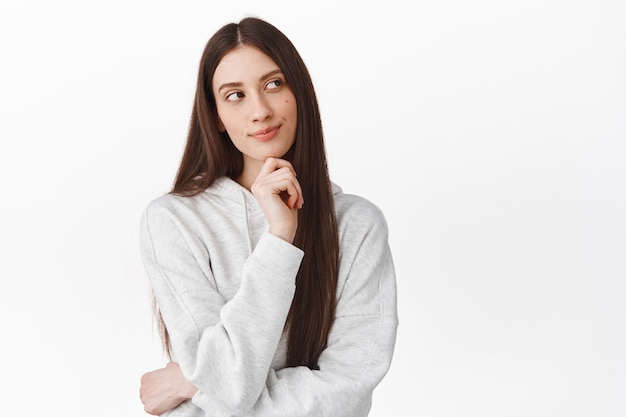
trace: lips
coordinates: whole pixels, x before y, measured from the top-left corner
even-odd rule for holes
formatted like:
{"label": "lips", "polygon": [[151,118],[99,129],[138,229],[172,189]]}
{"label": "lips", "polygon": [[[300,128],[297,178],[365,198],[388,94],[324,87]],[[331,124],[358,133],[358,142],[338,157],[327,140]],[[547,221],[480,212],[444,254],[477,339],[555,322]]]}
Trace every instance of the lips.
{"label": "lips", "polygon": [[280,124],[279,126],[275,126],[260,130],[253,133],[250,136],[257,140],[264,141],[270,140],[276,136],[280,128]]}

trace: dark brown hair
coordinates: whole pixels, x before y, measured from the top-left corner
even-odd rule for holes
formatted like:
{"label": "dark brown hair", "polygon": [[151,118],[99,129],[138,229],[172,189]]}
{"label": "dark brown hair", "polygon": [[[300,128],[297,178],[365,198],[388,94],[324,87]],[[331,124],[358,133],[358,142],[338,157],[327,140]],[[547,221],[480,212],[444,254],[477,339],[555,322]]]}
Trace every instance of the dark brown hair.
{"label": "dark brown hair", "polygon": [[[229,139],[227,133],[219,131],[215,99],[212,89],[212,80],[216,67],[225,55],[239,45],[248,45],[258,49],[270,57],[282,71],[297,101],[297,126],[295,142],[284,158],[290,161],[297,173],[306,203],[298,213],[298,225],[294,242],[305,254],[296,279],[296,290],[285,326],[288,333],[288,345],[287,366],[306,366],[316,370],[319,356],[324,349],[335,315],[339,247],[337,225],[330,180],[328,174],[320,113],[310,74],[295,47],[285,35],[272,25],[257,18],[248,17],[239,22],[225,25],[213,35],[206,45],[201,59],[195,97],[185,150],[171,193],[189,196],[202,192],[222,176],[237,178],[243,170],[243,157]],[[166,329],[162,326],[164,341],[169,353],[169,341]]]}

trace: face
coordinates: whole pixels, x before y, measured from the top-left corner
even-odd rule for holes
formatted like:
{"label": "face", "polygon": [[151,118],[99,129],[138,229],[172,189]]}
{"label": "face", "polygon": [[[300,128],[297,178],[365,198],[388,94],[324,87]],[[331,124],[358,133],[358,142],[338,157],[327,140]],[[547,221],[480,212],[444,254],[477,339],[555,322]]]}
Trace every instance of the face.
{"label": "face", "polygon": [[216,68],[212,82],[212,87],[216,102],[218,116],[221,124],[220,129],[226,130],[236,148],[244,155],[244,170],[259,168],[268,157],[283,157],[294,143],[297,123],[297,109],[295,97],[291,89],[287,84],[284,75],[274,61],[258,49],[248,46],[240,46],[225,55]]}

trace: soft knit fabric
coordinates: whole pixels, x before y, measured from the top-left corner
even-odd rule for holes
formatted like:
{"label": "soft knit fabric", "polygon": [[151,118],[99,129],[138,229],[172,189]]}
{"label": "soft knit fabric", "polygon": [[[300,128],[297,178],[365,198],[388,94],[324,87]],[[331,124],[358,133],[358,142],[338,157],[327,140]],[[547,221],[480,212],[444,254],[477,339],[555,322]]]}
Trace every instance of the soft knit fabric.
{"label": "soft knit fabric", "polygon": [[183,373],[199,390],[193,398],[166,414],[170,417],[221,416],[365,416],[369,413],[373,391],[390,367],[398,327],[395,276],[388,240],[386,220],[377,207],[361,197],[345,194],[334,184],[333,189],[340,236],[340,261],[338,281],[336,318],[325,349],[318,360],[319,370],[311,370],[305,366],[285,368],[287,334],[282,331],[295,292],[295,278],[304,254],[300,249],[269,233],[263,212],[250,192],[231,179],[221,178],[203,192],[190,198],[167,194],[153,201],[144,212],[141,225],[141,255],[159,308],[170,335],[174,361],[179,364]]}

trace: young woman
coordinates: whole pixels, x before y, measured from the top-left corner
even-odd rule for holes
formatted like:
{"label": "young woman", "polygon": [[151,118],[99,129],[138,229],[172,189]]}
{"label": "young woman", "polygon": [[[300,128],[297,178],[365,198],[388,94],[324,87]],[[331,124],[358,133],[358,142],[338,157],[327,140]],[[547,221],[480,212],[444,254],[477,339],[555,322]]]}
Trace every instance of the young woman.
{"label": "young woman", "polygon": [[397,330],[395,275],[388,242],[386,221],[378,208],[363,198],[346,194],[329,180],[319,111],[310,75],[292,43],[275,27],[254,17],[224,26],[209,40],[201,60],[197,89],[185,151],[172,191],[149,204],[141,221],[141,253],[164,327],[162,335],[172,362],[142,377],[140,395],[148,414],[176,416],[367,416],[373,391],[390,367]]}

